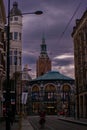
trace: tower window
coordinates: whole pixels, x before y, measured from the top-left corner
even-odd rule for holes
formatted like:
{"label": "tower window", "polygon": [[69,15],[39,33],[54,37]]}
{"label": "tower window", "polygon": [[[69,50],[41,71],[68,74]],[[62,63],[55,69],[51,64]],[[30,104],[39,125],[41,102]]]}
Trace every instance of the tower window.
{"label": "tower window", "polygon": [[14,32],[14,40],[17,40],[18,38],[18,32]]}
{"label": "tower window", "polygon": [[17,56],[14,56],[14,65],[17,65]]}
{"label": "tower window", "polygon": [[14,53],[14,55],[17,55],[17,50],[15,50]]}
{"label": "tower window", "polygon": [[14,21],[18,21],[18,17],[14,17]]}
{"label": "tower window", "polygon": [[12,55],[12,51],[10,51],[10,55]]}
{"label": "tower window", "polygon": [[21,57],[19,57],[19,65],[21,65]]}

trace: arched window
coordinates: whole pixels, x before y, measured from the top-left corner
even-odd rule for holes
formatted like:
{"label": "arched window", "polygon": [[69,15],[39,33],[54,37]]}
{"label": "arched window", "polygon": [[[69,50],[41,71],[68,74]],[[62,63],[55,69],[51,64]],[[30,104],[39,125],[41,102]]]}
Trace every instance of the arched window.
{"label": "arched window", "polygon": [[32,89],[32,96],[31,94],[32,98],[32,101],[38,101],[39,99],[39,90],[38,86],[34,86]]}
{"label": "arched window", "polygon": [[49,85],[46,86],[45,91],[45,97],[44,95],[45,100],[56,100],[56,96],[55,92],[56,94],[56,90],[55,86],[49,84]]}

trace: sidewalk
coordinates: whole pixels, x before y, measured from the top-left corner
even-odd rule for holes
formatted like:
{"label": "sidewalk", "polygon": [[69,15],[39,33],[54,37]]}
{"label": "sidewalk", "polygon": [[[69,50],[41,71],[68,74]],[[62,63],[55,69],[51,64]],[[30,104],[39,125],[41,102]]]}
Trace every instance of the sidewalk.
{"label": "sidewalk", "polygon": [[22,124],[21,128],[23,129],[20,130],[34,130],[34,129],[29,122],[30,121],[26,118],[22,118]]}
{"label": "sidewalk", "polygon": [[72,117],[70,117],[58,116],[58,119],[61,120],[69,122],[78,124],[87,126],[87,119],[81,118],[79,120]]}
{"label": "sidewalk", "polygon": [[[29,123],[29,121],[26,116],[26,118],[23,118],[21,119],[21,124],[19,123],[19,121],[14,122],[13,125],[11,125],[11,130],[34,130],[30,123]],[[5,120],[2,121],[0,121],[0,128],[1,130],[6,130],[6,123]],[[21,126],[20,126],[21,125]]]}
{"label": "sidewalk", "polygon": [[[12,126],[11,124],[11,130],[19,130],[19,127],[18,122],[14,122]],[[6,123],[7,122],[4,121],[0,122],[0,130],[6,130]]]}

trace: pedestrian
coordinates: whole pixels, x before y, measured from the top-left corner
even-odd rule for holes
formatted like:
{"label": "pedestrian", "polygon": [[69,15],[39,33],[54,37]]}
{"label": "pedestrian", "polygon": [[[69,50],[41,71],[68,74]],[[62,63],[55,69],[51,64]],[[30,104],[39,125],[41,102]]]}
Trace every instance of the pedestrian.
{"label": "pedestrian", "polygon": [[39,124],[41,125],[41,128],[45,126],[44,125],[46,121],[45,117],[46,119],[46,113],[43,109],[42,112],[41,110],[39,114],[40,116]]}

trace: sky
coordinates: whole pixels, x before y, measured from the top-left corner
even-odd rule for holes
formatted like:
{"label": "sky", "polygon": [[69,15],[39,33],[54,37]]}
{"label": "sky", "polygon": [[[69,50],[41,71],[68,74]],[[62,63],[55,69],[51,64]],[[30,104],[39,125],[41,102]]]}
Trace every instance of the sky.
{"label": "sky", "polygon": [[[23,19],[22,40],[22,65],[28,64],[28,67],[31,68],[31,71],[29,72],[32,78],[35,78],[36,72],[36,61],[38,58],[40,54],[40,46],[42,42],[42,38],[44,33],[45,41],[45,42],[47,46],[47,51],[50,58],[52,62],[52,70],[57,71],[58,71],[63,74],[72,78],[74,78],[74,48],[73,39],[71,35],[73,28],[76,24],[75,23],[76,19],[79,19],[87,8],[87,0],[9,0],[11,1],[10,6],[12,9],[13,2],[16,1],[18,2],[18,6],[22,13],[22,14],[25,13],[35,12],[35,11],[39,10],[43,11],[43,14],[38,16],[38,15],[33,14],[23,15],[22,21]],[[6,14],[7,12],[8,4],[8,0],[4,0],[4,2],[6,9]]]}

